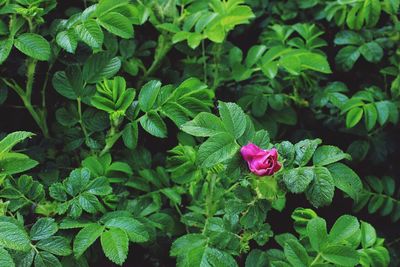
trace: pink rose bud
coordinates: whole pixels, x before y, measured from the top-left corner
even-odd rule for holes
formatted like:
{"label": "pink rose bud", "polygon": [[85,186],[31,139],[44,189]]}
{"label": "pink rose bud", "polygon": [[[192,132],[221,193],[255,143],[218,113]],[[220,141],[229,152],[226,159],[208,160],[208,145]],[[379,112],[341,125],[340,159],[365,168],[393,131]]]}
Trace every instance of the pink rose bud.
{"label": "pink rose bud", "polygon": [[241,153],[244,160],[246,161],[251,172],[259,176],[270,176],[281,169],[281,165],[278,161],[278,154],[277,149],[273,148],[269,150],[264,150],[253,144],[249,142],[249,144],[241,148]]}

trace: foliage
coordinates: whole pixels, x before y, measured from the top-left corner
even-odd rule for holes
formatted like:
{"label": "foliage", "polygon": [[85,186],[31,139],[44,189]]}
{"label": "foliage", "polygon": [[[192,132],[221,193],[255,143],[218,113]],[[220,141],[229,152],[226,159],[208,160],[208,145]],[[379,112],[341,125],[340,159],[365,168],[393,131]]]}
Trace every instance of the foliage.
{"label": "foliage", "polygon": [[[399,56],[400,23],[398,19],[400,2],[396,0],[287,0],[93,0],[75,1],[37,0],[0,0],[0,105],[1,113],[0,146],[0,266],[90,266],[94,265],[187,266],[399,266],[400,234],[394,225],[400,219],[400,191],[396,189],[398,175],[400,71]],[[259,176],[251,172],[248,164],[241,155],[241,148],[251,143],[261,148],[261,154],[275,148],[280,169],[268,176]],[[271,163],[265,158],[256,163],[262,165]]]}

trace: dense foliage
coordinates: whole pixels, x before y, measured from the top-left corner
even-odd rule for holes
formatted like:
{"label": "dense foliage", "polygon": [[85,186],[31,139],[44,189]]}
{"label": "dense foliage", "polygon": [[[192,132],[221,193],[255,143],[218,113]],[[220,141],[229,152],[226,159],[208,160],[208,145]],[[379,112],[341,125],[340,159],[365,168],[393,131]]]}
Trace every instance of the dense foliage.
{"label": "dense foliage", "polygon": [[72,1],[40,0],[0,0],[0,266],[115,266],[235,266],[255,267],[260,266],[399,266],[400,236],[398,225],[400,217],[400,200],[398,160],[396,153],[399,149],[400,46],[399,0],[94,0]]}

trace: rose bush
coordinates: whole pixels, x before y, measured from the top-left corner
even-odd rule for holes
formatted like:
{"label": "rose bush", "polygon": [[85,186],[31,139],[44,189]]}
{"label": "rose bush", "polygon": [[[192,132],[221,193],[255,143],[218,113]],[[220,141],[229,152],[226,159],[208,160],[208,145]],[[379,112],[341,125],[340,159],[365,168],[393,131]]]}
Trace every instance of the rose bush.
{"label": "rose bush", "polygon": [[73,1],[39,0],[0,0],[0,267],[116,266],[212,266],[216,267],[337,266],[400,266],[400,233],[396,224],[400,218],[400,192],[397,188],[398,176],[400,71],[399,58],[399,0],[347,0],[306,1],[294,0],[95,0]]}

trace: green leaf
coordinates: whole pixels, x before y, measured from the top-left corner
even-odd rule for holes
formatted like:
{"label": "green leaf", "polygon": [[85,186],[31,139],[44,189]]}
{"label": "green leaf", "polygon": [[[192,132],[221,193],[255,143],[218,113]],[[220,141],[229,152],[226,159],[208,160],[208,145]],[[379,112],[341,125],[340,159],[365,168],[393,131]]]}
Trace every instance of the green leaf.
{"label": "green leaf", "polygon": [[360,52],[367,61],[375,63],[380,61],[382,59],[383,55],[383,50],[379,44],[374,41],[370,42],[369,42],[362,45],[359,49]]}
{"label": "green leaf", "polygon": [[122,133],[122,135],[123,141],[126,147],[132,150],[136,148],[137,147],[138,139],[138,126],[137,122],[133,122],[126,125]]}
{"label": "green leaf", "polygon": [[98,18],[100,25],[107,30],[112,33],[118,36],[123,38],[128,39],[133,37],[134,32],[132,24],[128,18],[116,12],[110,12]]}
{"label": "green leaf", "polygon": [[310,167],[301,167],[303,168],[298,168],[292,169],[286,172],[284,172],[283,176],[283,180],[286,186],[290,192],[295,193],[300,193],[305,191],[308,186],[314,178],[314,172],[312,168]]}
{"label": "green leaf", "polygon": [[362,247],[365,248],[372,247],[375,243],[377,239],[377,236],[376,231],[372,225],[366,222],[361,221],[361,239]]}
{"label": "green leaf", "polygon": [[137,220],[127,217],[119,217],[108,220],[105,224],[106,227],[114,228],[118,228],[124,230],[127,234],[129,238],[130,241],[140,243],[148,241],[150,237],[148,232],[146,226]]}
{"label": "green leaf", "polygon": [[378,116],[378,113],[374,103],[370,103],[363,106],[365,117],[364,115],[365,123],[366,127],[368,131],[372,130],[376,124]]}
{"label": "green leaf", "polygon": [[304,53],[299,55],[301,66],[304,69],[308,69],[316,71],[327,74],[332,73],[330,66],[326,57],[322,55],[315,53]]}
{"label": "green leaf", "polygon": [[4,248],[16,250],[21,251],[26,251],[30,249],[30,241],[28,236],[25,230],[21,227],[17,226],[17,225],[10,222],[2,221],[0,221],[0,246],[4,247]]}
{"label": "green leaf", "polygon": [[364,42],[363,37],[359,34],[353,31],[343,30],[345,31],[340,31],[340,32],[336,34],[334,41],[335,44],[340,45],[356,45],[356,46],[360,45]]}
{"label": "green leaf", "polygon": [[62,266],[58,259],[53,255],[47,252],[40,251],[42,252],[37,253],[35,257],[34,264],[35,267],[62,267]]}
{"label": "green leaf", "polygon": [[220,119],[216,116],[210,113],[206,112],[200,112],[193,120],[186,123],[181,126],[182,131],[194,136],[205,137],[211,136],[219,133],[222,132],[226,131]]}
{"label": "green leaf", "polygon": [[340,244],[347,241],[347,242],[351,241],[351,240],[355,234],[359,231],[360,225],[357,219],[353,216],[347,215],[343,215],[335,222],[331,230],[330,231],[328,239],[330,244]]}
{"label": "green leaf", "polygon": [[255,249],[251,250],[246,259],[245,266],[246,267],[261,267],[268,266],[268,254],[265,252],[258,249]]}
{"label": "green leaf", "polygon": [[101,236],[101,245],[104,252],[107,258],[118,265],[122,265],[126,259],[128,254],[128,244],[129,242],[127,234],[122,230],[118,228],[113,228],[108,231],[104,232]]}
{"label": "green leaf", "polygon": [[363,188],[362,182],[357,174],[351,169],[345,165],[341,163],[335,163],[327,167],[332,176],[333,180],[334,180],[335,186],[347,194],[353,199],[357,199],[358,196],[361,192]]}
{"label": "green leaf", "polygon": [[3,248],[0,247],[0,266],[11,267],[15,267],[15,264],[11,256],[8,252],[8,251]]}
{"label": "green leaf", "polygon": [[119,70],[121,66],[121,60],[117,57],[112,57],[109,53],[105,52],[99,52],[89,57],[89,58],[84,65],[82,75],[83,73],[83,78],[86,82],[91,83],[96,83],[100,81],[105,78],[109,78],[115,75]]}
{"label": "green leaf", "polygon": [[346,126],[347,128],[351,128],[355,126],[361,119],[363,115],[363,109],[359,107],[354,107],[356,108],[353,108],[347,113],[346,118]]}
{"label": "green leaf", "polygon": [[30,236],[32,240],[38,240],[45,239],[53,235],[58,231],[58,227],[57,224],[53,218],[40,218],[32,227],[30,231]]}
{"label": "green leaf", "polygon": [[306,192],[306,197],[314,207],[319,207],[327,205],[331,203],[334,195],[334,189],[335,191],[334,183],[333,179],[329,171],[324,167],[314,167],[314,174],[315,174],[313,183],[310,186]]}
{"label": "green leaf", "polygon": [[307,234],[310,240],[311,245],[314,250],[318,252],[319,252],[328,239],[328,236],[326,226],[326,221],[321,218],[317,217],[310,220],[307,225]]}
{"label": "green leaf", "polygon": [[138,97],[139,101],[139,105],[141,109],[145,112],[147,112],[151,110],[155,102],[160,91],[161,86],[161,82],[159,81],[154,80],[145,84],[141,89]]}
{"label": "green leaf", "polygon": [[35,245],[38,249],[46,251],[58,256],[67,256],[71,254],[72,252],[71,248],[69,243],[70,243],[68,239],[64,237],[58,236],[53,236],[46,239],[41,240]]}
{"label": "green leaf", "polygon": [[351,159],[350,155],[345,153],[340,149],[338,147],[327,145],[323,145],[325,146],[318,147],[313,156],[313,164],[317,166],[321,166],[328,165],[335,162],[345,159],[351,160]]}
{"label": "green leaf", "polygon": [[2,155],[4,153],[8,152],[17,144],[23,141],[27,138],[29,138],[33,136],[34,134],[30,132],[22,131],[18,131],[9,134],[1,140],[0,141],[0,155]]}
{"label": "green leaf", "polygon": [[237,104],[233,103],[225,103],[220,101],[219,104],[219,111],[222,122],[229,133],[237,139],[241,137],[243,134],[246,128],[246,117],[243,111]]}
{"label": "green leaf", "polygon": [[360,53],[358,47],[352,46],[347,46],[343,48],[337,53],[337,54],[335,58],[336,64],[345,71],[348,71],[353,68],[354,65],[360,56]]}
{"label": "green leaf", "polygon": [[265,45],[258,45],[251,47],[248,52],[246,59],[246,65],[249,69],[251,67],[260,60],[267,48]]}
{"label": "green leaf", "polygon": [[83,169],[76,169],[72,171],[71,172],[69,176],[64,182],[65,188],[67,193],[72,196],[76,196],[76,195],[84,190],[89,182],[90,178],[90,173],[89,169],[85,168],[81,168]]}
{"label": "green leaf", "polygon": [[378,115],[378,121],[381,126],[385,124],[388,121],[390,112],[390,102],[388,101],[378,101],[380,102],[375,102],[376,108]]}
{"label": "green leaf", "polygon": [[98,224],[93,223],[85,227],[79,231],[74,240],[73,247],[74,257],[78,258],[96,241],[99,236],[103,233],[104,228],[105,227]]}
{"label": "green leaf", "polygon": [[304,247],[296,240],[287,240],[287,241],[284,246],[284,253],[287,259],[293,266],[300,267],[305,267],[309,266],[309,257]]}
{"label": "green leaf", "polygon": [[75,33],[74,31],[68,30],[66,31],[62,31],[57,34],[56,39],[57,44],[68,52],[71,53],[75,53],[75,51],[77,47],[78,42],[78,38]]}
{"label": "green leaf", "polygon": [[51,53],[50,46],[49,42],[44,38],[41,36],[37,34],[31,33],[23,33],[17,37],[14,43],[15,47],[23,53],[35,59],[42,61],[48,61],[50,58]]}
{"label": "green leaf", "polygon": [[13,44],[14,40],[11,38],[9,38],[5,40],[0,40],[0,65],[7,59],[11,51]]}
{"label": "green leaf", "polygon": [[166,138],[167,136],[167,129],[165,124],[161,117],[156,112],[150,111],[140,118],[140,123],[144,130],[145,130],[152,135],[161,138]]}
{"label": "green leaf", "polygon": [[356,266],[359,262],[359,255],[356,250],[350,247],[345,246],[333,245],[335,246],[324,247],[321,254],[324,259],[331,263],[336,264],[339,266]]}
{"label": "green leaf", "polygon": [[99,17],[112,11],[117,9],[118,10],[122,8],[120,7],[126,7],[129,3],[131,1],[127,0],[102,0],[97,4],[95,12],[98,17]]}
{"label": "green leaf", "polygon": [[232,256],[230,254],[220,250],[213,248],[208,247],[204,250],[204,254],[202,258],[200,266],[213,266],[236,267],[238,266],[236,262]]}
{"label": "green leaf", "polygon": [[299,165],[300,166],[305,166],[309,161],[312,157],[317,147],[321,142],[321,140],[320,139],[316,139],[312,140],[306,139],[295,144],[295,163]]}
{"label": "green leaf", "polygon": [[239,148],[239,147],[235,142],[232,136],[226,133],[220,133],[210,137],[210,138],[199,147],[198,155],[197,159],[202,168],[206,168],[211,167],[218,163],[222,162],[233,157]]}
{"label": "green leaf", "polygon": [[97,198],[97,197],[91,194],[87,193],[82,193],[84,194],[80,194],[78,199],[80,207],[85,211],[92,214],[96,213],[101,205],[101,204]]}
{"label": "green leaf", "polygon": [[178,266],[200,266],[202,259],[207,243],[207,238],[200,234],[186,234],[176,239],[173,243],[170,252],[170,256],[178,256]]}
{"label": "green leaf", "polygon": [[82,41],[92,48],[96,49],[100,49],[102,46],[104,39],[104,35],[100,27],[95,20],[91,19],[85,21],[81,24],[75,27],[76,34],[77,34]]}

